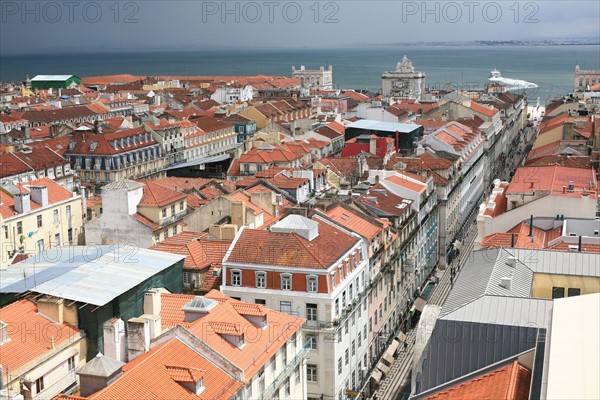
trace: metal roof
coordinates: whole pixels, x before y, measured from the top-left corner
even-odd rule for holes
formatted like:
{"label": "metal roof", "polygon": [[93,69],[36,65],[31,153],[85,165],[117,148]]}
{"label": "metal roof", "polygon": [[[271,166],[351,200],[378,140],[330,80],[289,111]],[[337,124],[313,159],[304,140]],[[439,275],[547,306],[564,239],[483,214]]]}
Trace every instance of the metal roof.
{"label": "metal roof", "polygon": [[231,158],[231,155],[227,153],[222,155],[210,157],[203,158],[195,160],[182,163],[176,164],[164,169],[165,170],[170,170],[188,167],[217,162],[223,161]]}
{"label": "metal roof", "polygon": [[133,190],[145,186],[143,183],[130,180],[118,180],[109,183],[103,186],[102,187],[103,190],[107,189],[108,190],[118,190],[122,189]]}
{"label": "metal roof", "polygon": [[65,81],[74,76],[75,75],[38,75],[31,79],[31,82],[42,81]]}
{"label": "metal roof", "polygon": [[77,374],[82,375],[89,375],[101,377],[109,377],[122,368],[126,363],[105,356],[101,353],[97,353],[99,354],[92,360],[88,362],[82,367],[77,370]]}
{"label": "metal roof", "polygon": [[598,255],[594,253],[572,252],[545,250],[529,249],[509,249],[518,259],[523,261],[526,265],[536,273],[600,277],[600,263],[598,259]]}
{"label": "metal roof", "polygon": [[550,322],[550,316],[553,304],[552,300],[496,296],[490,296],[486,295],[475,300],[465,306],[443,316],[441,319],[470,322],[493,324],[535,327],[548,327]]}
{"label": "metal roof", "polygon": [[12,266],[8,269],[0,271],[0,293],[21,293],[29,290],[48,295],[98,306],[104,305],[120,295],[158,273],[170,267],[177,262],[185,258],[185,256],[152,250],[136,248],[132,249],[125,246],[110,245],[112,246],[76,246],[49,250],[37,256],[29,258]]}
{"label": "metal roof", "polygon": [[[454,285],[443,306],[441,315],[444,316],[486,295],[511,297],[530,298],[534,274],[539,273],[565,275],[600,277],[600,265],[597,254],[588,253],[530,249],[501,249],[473,251],[469,261],[462,269],[456,279]],[[505,288],[500,285],[504,277],[512,279],[510,289]],[[512,256],[516,258],[515,268],[507,265],[508,258]]]}
{"label": "metal roof", "polygon": [[370,120],[362,119],[348,124],[346,128],[352,128],[370,130],[392,132],[406,133],[410,133],[416,130],[421,127],[420,125],[378,121],[374,120]]}

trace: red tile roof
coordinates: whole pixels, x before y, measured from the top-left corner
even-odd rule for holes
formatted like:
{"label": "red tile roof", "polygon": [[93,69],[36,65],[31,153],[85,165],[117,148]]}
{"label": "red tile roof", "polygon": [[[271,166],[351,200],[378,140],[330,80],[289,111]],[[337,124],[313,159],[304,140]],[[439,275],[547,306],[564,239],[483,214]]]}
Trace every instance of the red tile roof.
{"label": "red tile roof", "polygon": [[503,367],[434,395],[427,397],[426,400],[527,400],[529,397],[529,393],[531,382],[531,372],[526,368],[520,365],[517,361],[507,366]]}
{"label": "red tile roof", "polygon": [[[161,298],[161,317],[163,330],[178,324],[186,326],[189,331],[229,361],[243,370],[248,380],[261,369],[265,364],[289,339],[302,326],[304,319],[269,309],[260,305],[253,305],[266,315],[269,334],[256,334],[262,329],[257,327],[244,316],[247,311],[247,303],[224,297],[222,293],[215,291],[211,291],[204,297],[218,301],[218,305],[211,309],[209,313],[193,322],[184,322],[184,312],[180,309],[195,297],[193,296],[162,293]],[[238,348],[222,338],[220,334],[231,334],[249,336],[244,340],[245,346]],[[256,309],[251,315],[257,314]]]}
{"label": "red tile roof", "polygon": [[369,220],[344,206],[339,205],[326,211],[326,215],[337,223],[352,231],[353,231],[370,240],[379,234],[383,231],[383,227]]}
{"label": "red tile roof", "polygon": [[39,313],[36,303],[28,299],[21,299],[0,309],[0,321],[8,325],[7,330],[9,341],[0,346],[0,362],[3,367],[3,371],[10,371],[15,372],[26,364],[42,356],[54,353],[52,346],[52,339],[56,348],[69,343],[79,337],[81,331],[67,323],[59,324]]}
{"label": "red tile roof", "polygon": [[154,181],[146,180],[141,180],[138,182],[144,183],[143,191],[143,195],[138,205],[138,206],[161,207],[187,198],[186,194],[175,191],[158,184]]}
{"label": "red tile roof", "polygon": [[483,114],[489,117],[492,117],[498,113],[498,110],[492,107],[475,102],[470,102],[470,108],[473,110]]}
{"label": "red tile roof", "polygon": [[[73,198],[73,193],[58,184],[49,178],[43,178],[16,185],[17,188],[23,192],[29,192],[28,186],[46,186],[48,191],[48,204],[55,204]],[[0,190],[0,197],[2,201],[0,205],[0,213],[5,219],[13,216],[16,211],[14,207],[14,198],[3,190]],[[41,208],[42,206],[31,199],[30,200],[31,210],[34,211]]]}
{"label": "red tile roof", "polygon": [[245,229],[241,232],[227,259],[228,262],[299,268],[318,269],[327,269],[355,245],[358,239],[317,218],[312,219],[318,223],[319,235],[310,242],[295,233],[289,233],[273,232],[265,230]]}
{"label": "red tile roof", "polygon": [[[536,166],[534,167],[519,167],[516,171],[507,189],[507,194],[528,193],[533,191],[542,192],[547,192],[555,195],[580,196],[584,191],[595,197],[597,194],[597,184],[595,171],[591,169],[576,168],[559,166]],[[572,181],[575,187],[572,193],[563,189],[569,186]]]}
{"label": "red tile roof", "polygon": [[67,165],[69,161],[49,148],[47,147],[37,147],[32,149],[30,153],[25,153],[21,151],[9,153],[0,154],[0,178],[4,178],[23,173],[38,171],[53,167]]}
{"label": "red tile roof", "polygon": [[[237,381],[224,371],[177,338],[173,338],[123,366],[123,374],[108,386],[91,395],[86,399],[95,400],[134,399],[139,400],[151,398],[165,400],[213,400],[219,398],[231,398],[243,387],[244,383]],[[203,377],[204,390],[198,395],[179,383],[195,381]],[[69,398],[59,397],[60,400],[69,400]],[[74,397],[71,399],[81,399],[81,397]]]}

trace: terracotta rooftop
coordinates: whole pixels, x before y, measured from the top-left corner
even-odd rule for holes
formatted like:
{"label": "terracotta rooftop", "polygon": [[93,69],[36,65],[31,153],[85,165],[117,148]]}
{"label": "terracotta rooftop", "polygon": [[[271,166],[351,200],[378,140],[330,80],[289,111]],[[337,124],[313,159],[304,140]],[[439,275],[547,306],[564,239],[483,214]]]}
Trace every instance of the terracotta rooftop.
{"label": "terracotta rooftop", "polygon": [[352,231],[353,231],[370,240],[372,239],[383,231],[383,227],[373,222],[342,205],[339,205],[331,209],[327,210],[326,215],[337,223]]}
{"label": "terracotta rooftop", "polygon": [[355,245],[358,239],[327,223],[317,218],[312,219],[318,223],[319,234],[311,242],[295,233],[272,232],[265,230],[244,229],[239,235],[228,257],[227,262],[246,264],[253,264],[313,269],[327,269]]}
{"label": "terracotta rooftop", "polygon": [[185,199],[187,196],[183,193],[175,191],[158,184],[154,181],[146,180],[141,180],[138,182],[144,183],[143,194],[138,206],[161,207]]}
{"label": "terracotta rooftop", "polygon": [[[594,169],[587,169],[557,166],[536,166],[534,167],[519,167],[516,171],[506,191],[507,195],[536,191],[547,192],[554,195],[577,196],[581,196],[583,192],[587,192],[591,196],[597,196],[597,183]],[[566,190],[571,182],[573,182],[574,186],[572,193]]]}
{"label": "terracotta rooftop", "polygon": [[[253,313],[261,313],[266,315],[269,333],[257,335],[256,331],[262,329],[257,327],[244,316],[248,312],[247,303],[224,297],[222,293],[214,290],[203,296],[209,299],[218,301],[218,305],[211,309],[209,313],[193,322],[184,322],[184,312],[181,308],[194,299],[194,296],[162,293],[161,298],[161,317],[163,330],[179,324],[185,326],[189,331],[229,361],[243,370],[246,377],[250,378],[261,369],[264,365],[295,332],[302,327],[304,320],[287,314],[272,310],[260,305],[251,305],[259,309]],[[220,335],[214,333],[240,335],[248,335],[244,346],[240,348],[223,339]]]}
{"label": "terracotta rooftop", "polygon": [[[15,372],[20,368],[38,358],[53,353],[52,346],[52,340],[54,340],[54,346],[59,347],[77,339],[81,332],[75,327],[67,323],[59,324],[39,313],[36,303],[28,299],[21,299],[0,309],[0,321],[8,325],[7,332],[9,341],[0,346],[0,361],[5,371],[11,371]],[[42,332],[52,332],[52,336],[44,334]],[[41,330],[36,334],[37,329]]]}
{"label": "terracotta rooftop", "polygon": [[531,372],[526,368],[516,362],[491,372],[426,398],[426,400],[527,400],[529,397],[529,393],[531,382]]}
{"label": "terracotta rooftop", "polygon": [[[48,178],[43,178],[16,185],[16,188],[23,192],[31,192],[27,187],[34,186],[46,186],[48,191],[48,204],[53,204],[73,198],[73,193],[59,185],[59,184]],[[2,201],[0,205],[0,213],[4,219],[12,217],[16,211],[14,207],[14,198],[3,190],[0,190],[0,197]],[[30,198],[31,211],[39,210],[42,206],[31,199]]]}

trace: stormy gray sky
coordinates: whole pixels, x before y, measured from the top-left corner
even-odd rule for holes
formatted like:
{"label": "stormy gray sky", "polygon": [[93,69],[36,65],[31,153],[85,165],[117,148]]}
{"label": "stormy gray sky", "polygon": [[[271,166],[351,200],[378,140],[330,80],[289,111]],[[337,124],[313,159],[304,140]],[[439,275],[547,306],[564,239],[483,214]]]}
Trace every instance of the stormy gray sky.
{"label": "stormy gray sky", "polygon": [[19,54],[124,51],[135,50],[274,47],[280,48],[327,47],[362,45],[383,45],[402,42],[493,40],[534,40],[564,38],[597,38],[600,34],[600,1],[470,1],[317,1],[309,0],[207,1],[185,0],[163,1],[86,1],[68,0],[18,1],[2,0],[0,16],[0,55]]}

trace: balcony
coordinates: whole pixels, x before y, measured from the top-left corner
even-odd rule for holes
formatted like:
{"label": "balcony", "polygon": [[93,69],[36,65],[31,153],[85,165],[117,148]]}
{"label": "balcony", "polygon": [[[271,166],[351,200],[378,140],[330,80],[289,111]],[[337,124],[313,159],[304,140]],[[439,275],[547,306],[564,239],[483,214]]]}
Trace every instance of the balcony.
{"label": "balcony", "polygon": [[187,215],[188,211],[184,210],[176,214],[161,220],[159,223],[159,226],[162,227],[172,224],[177,221],[181,219]]}
{"label": "balcony", "polygon": [[303,326],[304,329],[317,330],[335,330],[345,322],[353,312],[355,312],[360,303],[362,299],[366,297],[369,292],[374,285],[370,284],[365,287],[363,291],[357,293],[351,302],[343,307],[339,317],[336,317],[331,321],[306,320]]}
{"label": "balcony", "polygon": [[285,367],[277,377],[263,392],[260,397],[260,399],[270,399],[276,394],[278,390],[281,386],[291,375],[298,365],[300,365],[309,353],[311,344],[309,340],[307,340],[296,355]]}

